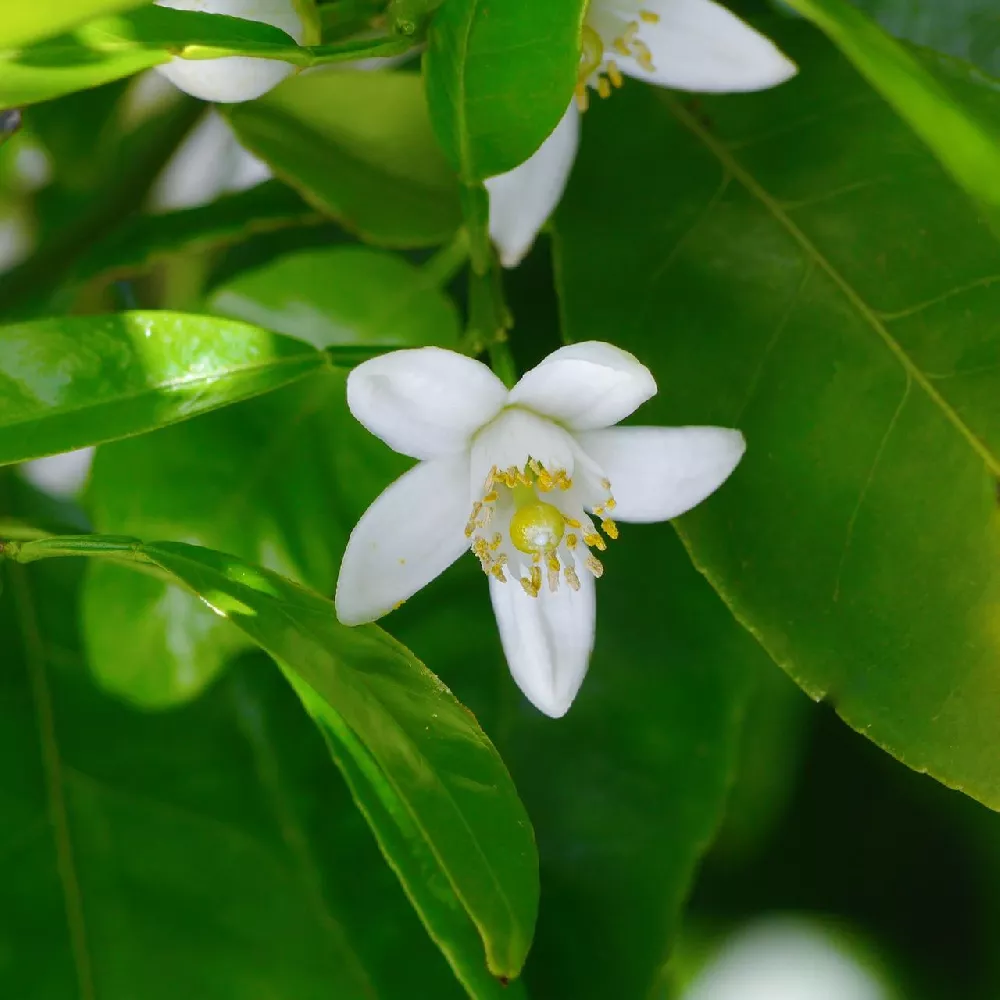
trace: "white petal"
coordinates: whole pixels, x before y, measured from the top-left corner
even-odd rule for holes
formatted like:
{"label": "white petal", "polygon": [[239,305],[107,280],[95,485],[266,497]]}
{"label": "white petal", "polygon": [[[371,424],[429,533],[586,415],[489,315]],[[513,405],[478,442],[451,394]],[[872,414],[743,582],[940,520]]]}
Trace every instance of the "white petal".
{"label": "white petal", "polygon": [[488,179],[484,182],[490,197],[489,224],[490,235],[498,249],[503,267],[515,268],[529,251],[542,227],[558,204],[564,191],[576,156],[579,143],[579,112],[574,101],[570,106],[552,133],[529,159],[509,172]]}
{"label": "white petal", "polygon": [[470,546],[464,530],[470,511],[467,454],[422,462],[391,484],[370,506],[352,532],[342,562],[336,590],[336,613],[343,624],[356,625],[377,619],[417,592],[451,565]]}
{"label": "white petal", "polygon": [[603,469],[611,482],[611,488],[616,504],[613,515],[616,520],[639,523],[661,521],[679,516],[709,496],[728,478],[744,454],[746,445],[742,434],[736,430],[708,426],[675,428],[645,427],[614,428],[577,435],[580,445]]}
{"label": "white petal", "polygon": [[510,404],[516,403],[555,420],[574,430],[587,430],[610,426],[623,419],[657,392],[654,376],[634,356],[610,344],[593,341],[571,345],[558,349],[522,377],[510,394]]}
{"label": "white petal", "polygon": [[[295,70],[293,65],[284,61],[249,57],[230,57],[208,60],[191,60],[175,57],[169,63],[156,67],[157,71],[186,93],[204,100],[221,103],[232,103],[255,99],[272,89]],[[157,5],[183,10],[226,15],[269,24],[282,30],[300,44],[304,41],[305,26],[292,0],[155,0]]]}
{"label": "white petal", "polygon": [[563,583],[555,594],[545,589],[535,598],[529,597],[516,581],[501,582],[490,577],[490,592],[504,650],[513,678],[531,703],[548,716],[558,718],[565,714],[574,700],[586,673],[593,645],[596,620],[596,595],[594,578],[588,573],[580,573],[580,591],[574,591]]}
{"label": "white petal", "polygon": [[[697,92],[738,92],[759,90],[778,85],[796,74],[798,68],[772,42],[714,0],[644,0],[640,7],[658,16],[656,24],[641,20],[638,37],[651,51],[653,70],[644,69],[634,58],[620,55],[616,50],[609,53],[623,73],[663,86]],[[602,7],[619,10],[626,6],[619,0],[603,0]]]}
{"label": "white petal", "polygon": [[458,353],[434,347],[393,351],[365,362],[350,372],[347,384],[347,401],[352,414],[370,431],[399,453],[420,459],[455,453],[466,449],[473,434],[500,411],[507,399],[507,388],[485,365]]}

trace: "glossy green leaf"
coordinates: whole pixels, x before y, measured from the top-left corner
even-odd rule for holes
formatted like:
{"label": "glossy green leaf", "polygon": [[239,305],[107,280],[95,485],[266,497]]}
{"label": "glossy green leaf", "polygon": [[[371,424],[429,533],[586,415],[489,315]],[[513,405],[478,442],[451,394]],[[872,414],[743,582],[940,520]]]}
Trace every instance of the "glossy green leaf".
{"label": "glossy green leaf", "polygon": [[[338,447],[337,433],[345,392],[343,374],[325,371],[279,391],[155,433],[101,447],[96,456],[86,503],[96,530],[113,534],[175,538],[226,551],[274,570],[324,593],[333,592],[336,555],[345,539],[329,511],[331,453]],[[108,563],[91,565],[84,589],[83,609],[88,662],[102,686],[139,705],[162,708],[191,699],[219,674],[240,644],[238,632],[199,601],[162,578],[136,575],[135,570]]]}
{"label": "glossy green leaf", "polygon": [[424,246],[446,241],[459,227],[461,219],[457,186],[432,134],[418,75],[325,70],[291,78],[261,99],[225,109],[242,143],[270,164],[277,175],[299,190],[306,200],[369,242],[392,247]]}
{"label": "glossy green leaf", "polygon": [[428,345],[457,347],[461,324],[454,304],[438,288],[434,277],[393,254],[354,246],[304,251],[282,257],[254,271],[244,273],[214,292],[209,303],[213,311],[308,341],[319,348],[335,345],[363,344],[397,348]]}
{"label": "glossy green leaf", "polygon": [[310,346],[239,322],[164,312],[136,312],[97,317],[55,318],[0,327],[0,465],[142,433],[286,385],[328,365],[325,357]]}
{"label": "glossy green leaf", "polygon": [[424,65],[428,102],[434,127],[452,165],[463,181],[470,184],[509,170],[526,160],[555,128],[571,100],[577,80],[580,55],[580,31],[586,7],[586,0],[449,0],[438,8],[431,22]]}
{"label": "glossy green leaf", "polygon": [[0,49],[21,48],[27,44],[65,31],[90,19],[141,6],[150,0],[39,0],[33,3],[8,4],[0,25]]}
{"label": "glossy green leaf", "polygon": [[787,0],[788,4],[822,29],[928,145],[946,168],[981,204],[1000,233],[1000,132],[997,122],[980,119],[951,92],[910,52],[845,0]]}
{"label": "glossy green leaf", "polygon": [[525,161],[555,128],[570,102],[576,85],[580,54],[580,35],[586,0],[551,0],[545,4],[529,0],[450,0],[439,7],[431,22],[424,65],[429,108],[436,132],[455,170],[467,184],[507,171]]}
{"label": "glossy green leaf", "polygon": [[757,672],[777,669],[692,568],[669,526],[623,526],[621,539],[603,556],[607,570],[599,585],[597,644],[587,678],[568,715],[557,722],[541,715],[519,695],[503,658],[482,572],[471,557],[383,622],[385,626],[429,659],[480,719],[510,768],[536,831],[541,862],[542,908],[524,979],[531,996],[602,1000],[612,997],[647,997],[671,951],[694,870],[719,824],[736,765],[744,704]]}
{"label": "glossy green leaf", "polygon": [[135,216],[121,229],[93,245],[75,265],[68,279],[69,284],[82,284],[96,279],[108,280],[138,273],[173,255],[224,248],[259,234],[264,234],[291,227],[317,225],[323,220],[318,212],[303,202],[297,194],[281,183],[266,181],[247,190],[225,195],[206,205],[157,214]]}
{"label": "glossy green leaf", "polygon": [[0,994],[20,1000],[65,998],[218,1000],[228,996],[408,1000],[417,981],[430,995],[455,1000],[462,991],[420,927],[309,721],[271,664],[260,657],[245,661],[196,705],[158,717],[131,711],[102,696],[88,684],[76,651],[73,563],[32,568],[0,567],[0,628],[5,639],[0,675],[0,865]]}
{"label": "glossy green leaf", "polygon": [[880,23],[885,30],[898,37],[974,64],[995,78],[1000,78],[1000,13],[994,0],[950,0],[946,2],[903,0],[852,0],[853,5],[867,12]]}
{"label": "glossy green leaf", "polygon": [[2,549],[12,559],[28,562],[61,554],[136,561],[168,573],[199,596],[215,613],[228,619],[275,659],[318,724],[359,805],[433,937],[468,990],[476,997],[502,996],[501,980],[518,976],[530,946],[538,902],[538,863],[531,826],[501,759],[471,714],[423,664],[376,626],[347,627],[338,623],[332,603],[276,574],[214,551],[180,543],[144,543],[108,536],[48,538]]}
{"label": "glossy green leaf", "polygon": [[[740,619],[810,695],[828,698],[847,722],[911,766],[1000,808],[994,705],[1000,697],[1000,580],[996,573],[1000,528],[996,489],[1000,465],[1000,285],[1000,247],[975,209],[908,129],[811,27],[772,21],[764,26],[803,68],[796,81],[763,94],[701,100],[695,106],[635,87],[589,114],[583,150],[555,225],[565,333],[576,341],[609,334],[649,364],[662,387],[644,420],[738,426],[748,436],[748,456],[718,495],[679,523],[693,557]],[[657,184],[647,184],[647,164],[658,163]]]}

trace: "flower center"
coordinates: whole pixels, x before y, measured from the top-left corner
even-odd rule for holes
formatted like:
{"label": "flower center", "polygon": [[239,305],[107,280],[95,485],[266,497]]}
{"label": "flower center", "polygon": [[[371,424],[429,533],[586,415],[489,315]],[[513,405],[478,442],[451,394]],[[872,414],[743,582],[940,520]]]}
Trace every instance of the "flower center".
{"label": "flower center", "polygon": [[[524,466],[502,470],[493,465],[485,481],[482,499],[474,503],[465,532],[484,572],[505,584],[511,574],[530,597],[538,597],[545,579],[550,591],[556,592],[562,580],[574,590],[579,590],[578,562],[595,577],[601,577],[604,567],[591,550],[604,551],[607,547],[600,530],[610,539],[618,538],[618,528],[609,515],[615,506],[608,479],[600,478],[601,473],[578,464],[583,480],[576,483],[564,470],[551,471],[531,457]],[[591,513],[599,519],[599,530],[591,519]]]}
{"label": "flower center", "polygon": [[625,22],[615,18],[614,26],[604,35],[589,24],[584,25],[581,36],[581,51],[577,85],[575,89],[575,99],[580,110],[585,112],[589,105],[588,86],[596,89],[601,98],[608,98],[615,89],[620,88],[624,82],[622,74],[614,59],[605,59],[605,48],[611,48],[621,56],[634,59],[642,69],[652,72],[654,68],[650,48],[638,37],[643,23],[654,24],[659,22],[660,16],[652,11],[640,9],[637,20]]}
{"label": "flower center", "polygon": [[509,529],[512,544],[521,552],[529,555],[550,553],[557,548],[564,535],[565,525],[563,515],[554,505],[534,499],[519,506],[511,518]]}

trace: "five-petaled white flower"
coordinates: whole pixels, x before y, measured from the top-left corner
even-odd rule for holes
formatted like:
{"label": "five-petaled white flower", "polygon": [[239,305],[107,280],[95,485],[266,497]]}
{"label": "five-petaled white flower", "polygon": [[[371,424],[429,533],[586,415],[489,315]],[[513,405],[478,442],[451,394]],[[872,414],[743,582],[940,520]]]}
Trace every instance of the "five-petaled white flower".
{"label": "five-petaled white flower", "polygon": [[422,588],[470,548],[485,571],[506,657],[515,681],[535,707],[554,718],[565,714],[581,685],[593,646],[596,620],[595,581],[604,572],[598,554],[619,534],[616,522],[654,522],[676,517],[703,500],[725,481],[742,457],[746,444],[738,431],[714,427],[613,427],[656,393],[654,377],[635,357],[609,344],[590,341],[560,348],[523,376],[511,391],[485,365],[455,352],[430,347],[389,353],[363,363],[348,376],[347,397],[352,415],[393,449],[420,462],[376,498],[350,535],[337,586],[336,609],[341,622],[354,625],[378,619]]}
{"label": "five-petaled white flower", "polygon": [[590,0],[582,33],[582,47],[576,95],[556,128],[534,155],[512,171],[486,180],[490,198],[490,232],[505,267],[518,265],[561,198],[574,163],[579,142],[580,111],[587,108],[589,88],[607,98],[628,76],[660,86],[695,92],[741,92],[765,89],[787,81],[798,69],[772,42],[713,0]]}

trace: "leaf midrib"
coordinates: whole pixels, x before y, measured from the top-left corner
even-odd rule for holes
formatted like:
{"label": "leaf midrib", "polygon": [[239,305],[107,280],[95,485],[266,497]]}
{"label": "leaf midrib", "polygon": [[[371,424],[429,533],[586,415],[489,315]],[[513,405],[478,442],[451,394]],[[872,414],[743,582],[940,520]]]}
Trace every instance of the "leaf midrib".
{"label": "leaf midrib", "polygon": [[1000,479],[1000,456],[995,456],[984,442],[972,431],[888,330],[876,313],[846,279],[816,247],[754,176],[734,157],[729,149],[715,138],[678,100],[662,93],[660,98],[674,117],[699,140],[720,163],[800,246],[805,253],[834,283],[859,315],[893,355],[909,378],[916,383],[942,415],[959,433],[984,463],[993,476]]}

